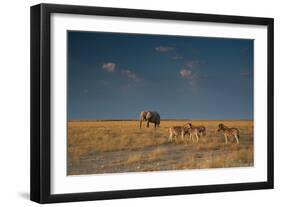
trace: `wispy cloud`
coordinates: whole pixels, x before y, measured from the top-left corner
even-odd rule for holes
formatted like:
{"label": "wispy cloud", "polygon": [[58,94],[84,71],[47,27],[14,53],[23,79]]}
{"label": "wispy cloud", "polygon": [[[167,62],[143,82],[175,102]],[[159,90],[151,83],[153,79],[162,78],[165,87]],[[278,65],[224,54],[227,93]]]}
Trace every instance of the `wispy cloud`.
{"label": "wispy cloud", "polygon": [[186,64],[186,66],[190,68],[194,68],[195,63],[192,61],[187,61]]}
{"label": "wispy cloud", "polygon": [[177,54],[171,57],[173,58],[171,59],[176,60],[182,59],[184,58],[180,55]]}
{"label": "wispy cloud", "polygon": [[140,79],[137,74],[136,74],[130,70],[126,69],[127,70],[122,70],[122,74],[128,78],[129,79],[135,81],[140,81]]}
{"label": "wispy cloud", "polygon": [[180,71],[180,73],[181,77],[185,79],[190,86],[194,89],[194,88],[198,88],[200,83],[202,80],[207,78],[206,74],[202,73],[202,72],[200,69],[200,68],[205,62],[202,60],[185,60],[183,68]]}
{"label": "wispy cloud", "polygon": [[204,63],[204,61],[198,60],[188,60],[185,62],[185,66],[191,69],[197,68],[198,67]]}
{"label": "wispy cloud", "polygon": [[155,46],[155,51],[160,52],[167,52],[172,51],[176,48],[172,47],[166,46],[157,46],[156,48]]}
{"label": "wispy cloud", "polygon": [[192,60],[188,59],[190,60],[185,60],[182,68],[179,72],[180,76],[186,80],[190,86],[195,87],[199,86],[198,85],[201,81],[201,79],[206,79],[207,77],[201,70],[200,72],[200,68],[205,62],[202,60]]}
{"label": "wispy cloud", "polygon": [[180,69],[180,76],[187,82],[190,87],[191,85],[191,89],[193,89],[198,88],[198,84],[200,77],[195,73],[194,73],[190,70],[186,69],[182,69],[181,71]]}
{"label": "wispy cloud", "polygon": [[192,71],[187,69],[181,69],[183,70],[179,70],[181,71],[179,72],[181,77],[186,78],[190,78],[192,75]]}
{"label": "wispy cloud", "polygon": [[116,67],[116,64],[111,62],[106,62],[108,63],[103,63],[102,66],[102,68],[108,72],[114,72]]}

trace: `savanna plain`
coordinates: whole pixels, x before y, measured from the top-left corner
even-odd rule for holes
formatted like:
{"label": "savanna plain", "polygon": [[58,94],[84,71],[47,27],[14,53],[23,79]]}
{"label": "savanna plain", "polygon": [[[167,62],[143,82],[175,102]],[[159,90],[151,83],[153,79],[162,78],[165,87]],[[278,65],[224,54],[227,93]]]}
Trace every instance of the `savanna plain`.
{"label": "savanna plain", "polygon": [[[67,153],[67,175],[74,175],[112,173],[174,170],[216,168],[245,167],[254,166],[254,152],[253,148],[254,144],[253,135],[253,121],[249,120],[200,120],[162,120],[159,128],[154,129],[152,123],[148,129],[143,124],[143,128],[139,129],[139,123],[137,120],[123,121],[68,121],[68,128]],[[204,125],[206,128],[206,136],[200,136],[198,143],[194,143],[186,137],[187,142],[183,142],[180,137],[172,142],[169,141],[169,128],[173,126],[182,126],[187,123],[191,123],[195,125]],[[229,142],[225,145],[225,140],[223,135],[217,131],[220,122],[230,127],[238,128],[240,132],[240,143],[236,144],[234,137],[229,137]]]}

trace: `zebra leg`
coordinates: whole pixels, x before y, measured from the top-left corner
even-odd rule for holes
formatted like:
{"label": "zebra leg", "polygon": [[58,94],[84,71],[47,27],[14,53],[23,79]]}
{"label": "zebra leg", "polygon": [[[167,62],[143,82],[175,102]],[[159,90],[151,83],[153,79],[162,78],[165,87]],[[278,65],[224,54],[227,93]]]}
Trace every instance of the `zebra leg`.
{"label": "zebra leg", "polygon": [[184,132],[181,132],[181,138],[184,143]]}
{"label": "zebra leg", "polygon": [[237,144],[239,144],[239,140],[237,135],[235,135],[236,143]]}
{"label": "zebra leg", "polygon": [[197,142],[198,144],[199,140],[198,133],[197,135],[196,133]]}
{"label": "zebra leg", "polygon": [[224,135],[225,139],[225,144],[229,143],[228,142],[228,138],[226,134]]}
{"label": "zebra leg", "polygon": [[185,137],[185,133],[183,131],[182,134],[182,142],[185,143],[186,146],[188,141],[187,139],[189,139]]}
{"label": "zebra leg", "polygon": [[172,133],[170,133],[169,140],[167,141],[172,142],[172,137],[173,137]]}
{"label": "zebra leg", "polygon": [[171,135],[171,133],[169,137],[169,142],[172,142],[172,138],[173,139]]}
{"label": "zebra leg", "polygon": [[192,135],[190,133],[190,140],[191,138],[193,143],[194,143],[194,139]]}
{"label": "zebra leg", "polygon": [[178,142],[178,136],[176,135],[174,136],[175,140],[176,145]]}

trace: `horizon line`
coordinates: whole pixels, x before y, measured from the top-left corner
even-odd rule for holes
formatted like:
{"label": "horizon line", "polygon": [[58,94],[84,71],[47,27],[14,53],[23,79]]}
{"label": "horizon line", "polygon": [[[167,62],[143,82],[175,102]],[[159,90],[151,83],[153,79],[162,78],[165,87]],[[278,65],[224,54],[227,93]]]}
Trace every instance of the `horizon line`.
{"label": "horizon line", "polygon": [[[253,121],[253,119],[162,119],[159,121]],[[95,121],[126,121],[141,121],[138,119],[69,119],[71,120],[67,120],[67,122],[75,122],[82,121],[86,122]]]}

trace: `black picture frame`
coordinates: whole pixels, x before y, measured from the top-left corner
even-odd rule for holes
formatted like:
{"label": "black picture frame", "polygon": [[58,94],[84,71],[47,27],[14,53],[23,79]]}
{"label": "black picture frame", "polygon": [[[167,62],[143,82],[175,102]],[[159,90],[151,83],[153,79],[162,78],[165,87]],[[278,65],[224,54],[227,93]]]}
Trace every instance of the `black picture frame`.
{"label": "black picture frame", "polygon": [[[218,192],[263,189],[272,189],[274,186],[274,153],[273,140],[274,124],[274,107],[273,103],[274,89],[273,53],[274,51],[274,20],[269,18],[221,15],[186,13],[161,11],[143,10],[112,8],[48,4],[40,4],[31,7],[31,40],[31,110],[31,146],[30,157],[31,161],[30,178],[30,200],[40,203],[47,203],[62,202],[95,200],[158,196]],[[50,67],[50,51],[50,31],[51,33],[50,16],[53,13],[59,13],[124,17],[126,17],[187,21],[202,22],[225,23],[257,25],[262,25],[267,26],[268,40],[267,56],[268,62],[267,66],[268,82],[267,89],[268,95],[267,99],[268,107],[268,116],[267,125],[268,129],[267,140],[267,182],[255,182],[232,184],[226,184],[195,186],[159,188],[114,191],[98,192],[91,192],[67,194],[51,194],[50,177],[51,164],[50,157],[51,144],[50,141],[51,117],[50,110],[51,104],[50,78],[51,80]]]}

